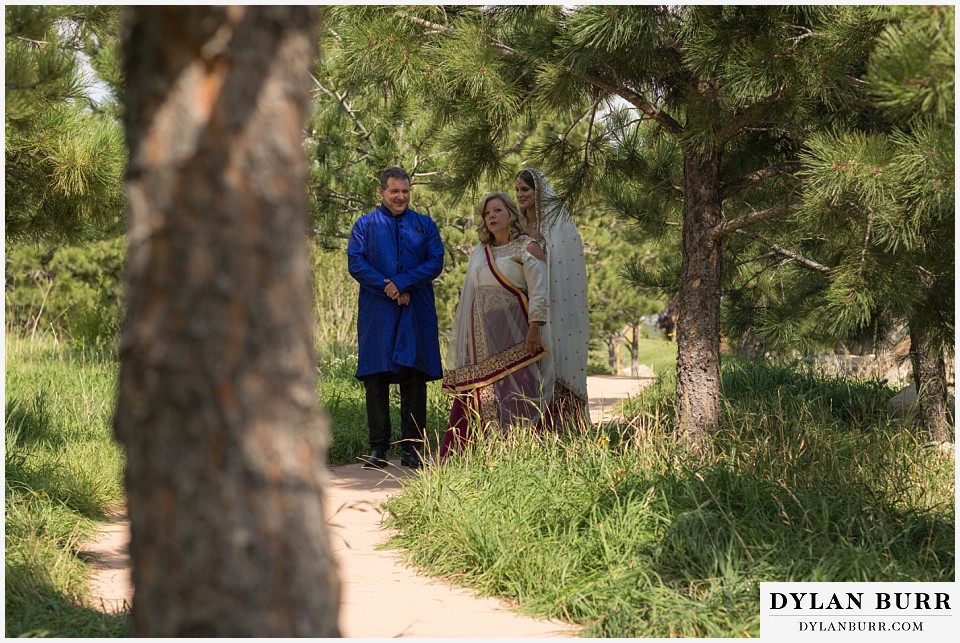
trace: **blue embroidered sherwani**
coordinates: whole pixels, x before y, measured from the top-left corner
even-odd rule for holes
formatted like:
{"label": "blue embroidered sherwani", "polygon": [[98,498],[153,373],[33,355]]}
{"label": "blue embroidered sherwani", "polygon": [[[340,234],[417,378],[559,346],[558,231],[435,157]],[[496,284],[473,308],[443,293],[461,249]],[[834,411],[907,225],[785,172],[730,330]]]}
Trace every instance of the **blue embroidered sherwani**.
{"label": "blue embroidered sherwani", "polygon": [[[395,216],[382,204],[376,209],[360,217],[353,226],[347,250],[349,272],[359,283],[358,338],[359,350],[357,378],[380,372],[393,372],[395,383],[400,367],[413,367],[423,372],[428,382],[442,377],[436,307],[432,281],[442,272],[444,249],[437,226],[432,219],[409,208],[401,215]],[[401,293],[410,293],[410,305],[400,305],[384,293],[385,279],[391,279]]]}

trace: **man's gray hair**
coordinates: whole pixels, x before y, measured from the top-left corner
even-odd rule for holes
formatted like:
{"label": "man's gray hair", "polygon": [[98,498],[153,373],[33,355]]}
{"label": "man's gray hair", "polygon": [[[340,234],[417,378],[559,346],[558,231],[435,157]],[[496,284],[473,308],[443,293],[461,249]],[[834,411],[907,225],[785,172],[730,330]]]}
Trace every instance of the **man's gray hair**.
{"label": "man's gray hair", "polygon": [[403,168],[396,166],[384,169],[381,173],[380,178],[380,189],[387,189],[388,180],[392,178],[398,180],[404,180],[411,184],[412,182],[410,176]]}

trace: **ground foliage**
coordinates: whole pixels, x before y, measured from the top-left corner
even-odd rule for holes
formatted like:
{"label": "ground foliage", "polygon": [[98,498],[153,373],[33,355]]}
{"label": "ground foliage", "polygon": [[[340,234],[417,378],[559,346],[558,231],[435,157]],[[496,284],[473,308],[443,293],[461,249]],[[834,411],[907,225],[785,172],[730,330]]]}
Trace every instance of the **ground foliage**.
{"label": "ground foliage", "polygon": [[[954,464],[921,445],[883,410],[891,391],[884,382],[830,377],[794,366],[728,361],[723,380],[724,404],[717,459],[701,464],[690,462],[668,435],[675,393],[669,371],[627,409],[628,422],[598,426],[563,437],[492,439],[460,458],[411,479],[389,504],[402,546],[417,565],[482,592],[515,599],[523,610],[585,623],[588,633],[608,637],[697,636],[757,636],[759,581],[949,581],[954,576]],[[79,546],[110,507],[122,502],[122,456],[109,430],[116,376],[115,354],[54,343],[51,336],[29,342],[8,333],[6,449],[6,635],[126,636],[126,617],[100,615],[84,601],[90,571],[77,556]],[[331,345],[321,353],[318,397],[332,420],[331,464],[354,462],[367,446],[362,386],[355,380],[355,354]],[[433,383],[429,397],[430,449],[434,449],[449,414],[450,399]]]}
{"label": "ground foliage", "polygon": [[113,439],[111,426],[117,362],[111,352],[80,351],[67,344],[57,344],[51,337],[30,341],[6,334],[5,497],[5,636],[60,637],[125,637],[129,631],[126,614],[101,614],[91,604],[87,584],[91,571],[80,555],[81,544],[93,536],[98,521],[104,520],[106,513],[123,502],[122,461],[121,451]]}
{"label": "ground foliage", "polygon": [[121,236],[103,240],[80,244],[28,243],[9,243],[6,248],[5,279],[7,287],[5,302],[7,329],[25,337],[49,336],[79,345],[115,345],[123,315],[122,274],[126,253],[126,242]]}
{"label": "ground foliage", "polygon": [[724,370],[723,420],[717,436],[718,456],[708,462],[691,462],[669,437],[673,390],[667,377],[629,409],[629,423],[597,426],[571,436],[479,440],[472,450],[412,481],[387,504],[399,534],[393,543],[406,549],[409,560],[431,573],[516,602],[527,612],[583,623],[589,637],[758,637],[760,581],[952,581],[955,573],[953,461],[919,444],[908,430],[887,418],[883,406],[891,391],[881,382],[841,380],[794,368],[729,361]]}

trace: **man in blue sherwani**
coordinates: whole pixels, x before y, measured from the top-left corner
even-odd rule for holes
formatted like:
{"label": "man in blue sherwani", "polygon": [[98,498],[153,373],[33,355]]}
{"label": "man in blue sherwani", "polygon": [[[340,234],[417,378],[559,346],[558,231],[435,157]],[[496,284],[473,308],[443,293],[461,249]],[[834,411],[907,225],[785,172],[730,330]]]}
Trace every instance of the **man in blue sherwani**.
{"label": "man in blue sherwani", "polygon": [[353,226],[347,250],[349,272],[359,283],[358,336],[359,352],[357,376],[364,384],[371,454],[363,458],[364,468],[385,468],[391,440],[389,389],[391,383],[399,383],[401,402],[401,465],[418,468],[422,466],[421,454],[426,422],[426,382],[442,378],[436,307],[432,282],[442,272],[444,249],[437,226],[432,219],[409,208],[411,178],[401,167],[390,167],[381,172],[379,193],[383,202],[378,208],[360,217]]}

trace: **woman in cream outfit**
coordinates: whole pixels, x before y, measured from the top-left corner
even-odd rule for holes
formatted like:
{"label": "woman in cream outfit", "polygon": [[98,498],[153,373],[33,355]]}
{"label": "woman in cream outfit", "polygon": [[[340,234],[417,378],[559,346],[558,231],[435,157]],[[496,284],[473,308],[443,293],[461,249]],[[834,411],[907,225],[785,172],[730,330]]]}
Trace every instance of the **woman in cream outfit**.
{"label": "woman in cream outfit", "polygon": [[462,448],[472,429],[479,424],[480,430],[505,432],[518,428],[536,429],[541,426],[552,396],[553,361],[548,348],[551,342],[548,329],[547,268],[541,247],[523,231],[517,206],[506,192],[494,192],[485,196],[480,203],[481,222],[478,228],[479,243],[472,251],[456,312],[442,388],[455,396],[448,429],[441,444],[440,459]]}

